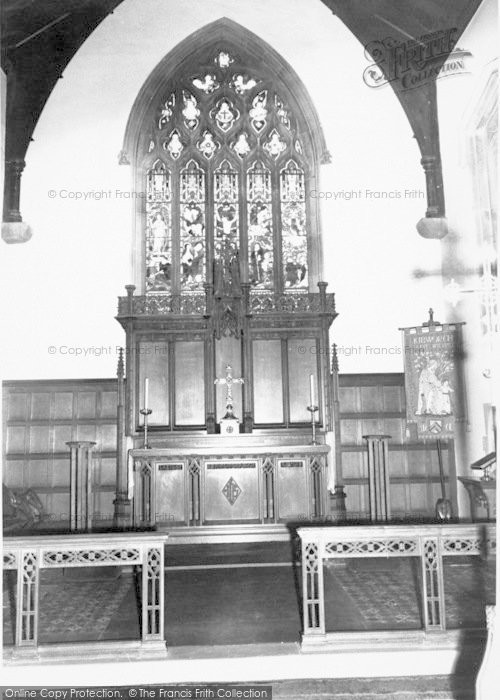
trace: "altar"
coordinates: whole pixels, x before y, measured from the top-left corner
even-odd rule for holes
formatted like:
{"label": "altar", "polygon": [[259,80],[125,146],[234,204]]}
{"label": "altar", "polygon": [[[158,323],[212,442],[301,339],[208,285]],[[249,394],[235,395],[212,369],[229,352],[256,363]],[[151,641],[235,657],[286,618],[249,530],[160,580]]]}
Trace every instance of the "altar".
{"label": "altar", "polygon": [[205,445],[131,450],[130,460],[134,527],[154,526],[167,528],[185,526],[203,526],[233,524],[264,524],[302,522],[323,518],[327,513],[327,445],[264,445],[248,440],[239,445],[223,445],[205,438]]}
{"label": "altar", "polygon": [[[119,298],[117,318],[125,333],[125,346],[118,370],[117,465],[115,524],[122,527],[206,528],[270,527],[325,518],[329,513],[327,469],[338,469],[340,437],[337,417],[337,365],[331,351],[330,327],[337,315],[334,297],[323,278],[323,260],[318,202],[306,194],[319,175],[320,154],[327,151],[317,117],[312,130],[308,125],[312,112],[293,100],[285,106],[279,93],[256,93],[253,98],[263,109],[253,107],[233,87],[231,72],[221,65],[217,86],[236,97],[239,113],[252,131],[252,153],[247,156],[235,149],[231,124],[218,121],[208,93],[199,94],[199,118],[187,125],[181,104],[193,85],[186,84],[174,99],[169,130],[193,135],[198,125],[220,135],[216,155],[198,147],[198,136],[174,155],[164,144],[154,154],[128,133],[123,151],[140,154],[134,172],[146,196],[138,208],[133,283],[126,286],[126,296]],[[276,151],[261,140],[261,131],[275,123],[284,125],[283,141]],[[154,110],[163,110],[163,99],[151,105],[150,121],[165,126]],[[209,54],[210,66],[219,54]]]}

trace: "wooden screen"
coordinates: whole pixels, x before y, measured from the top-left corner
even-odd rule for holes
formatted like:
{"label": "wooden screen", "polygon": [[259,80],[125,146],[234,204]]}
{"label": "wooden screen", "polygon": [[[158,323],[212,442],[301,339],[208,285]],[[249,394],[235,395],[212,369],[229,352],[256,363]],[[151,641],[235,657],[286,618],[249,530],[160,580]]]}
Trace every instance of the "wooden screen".
{"label": "wooden screen", "polygon": [[284,421],[283,398],[282,353],[282,341],[278,339],[271,339],[267,340],[253,340],[253,381],[254,403],[254,418],[255,424],[280,424]]}
{"label": "wooden screen", "polygon": [[[215,372],[217,378],[224,378],[226,374],[226,366],[229,364],[232,368],[232,374],[235,379],[242,377],[241,343],[238,339],[231,337],[224,337],[216,341],[215,364]],[[216,392],[216,418],[218,422],[225,415],[226,409],[226,389],[225,385],[218,385],[213,388]],[[242,416],[242,389],[241,384],[234,383],[232,387],[232,392],[234,401],[233,406],[235,415],[241,422]]]}
{"label": "wooden screen", "polygon": [[306,407],[310,404],[310,375],[313,374],[315,378],[315,385],[316,403],[318,399],[317,347],[315,339],[310,338],[288,339],[288,370],[290,423],[310,422],[310,415]]}
{"label": "wooden screen", "polygon": [[204,365],[204,345],[202,341],[175,342],[175,426],[200,426],[205,424],[205,388]]}
{"label": "wooden screen", "polygon": [[[138,390],[138,397],[139,401],[138,410],[144,408],[144,381],[147,376],[149,380],[149,407],[153,411],[148,420],[150,425],[169,425],[170,421],[169,398],[169,344],[165,341],[143,341],[138,343],[138,363],[139,367],[138,378],[139,383]],[[143,423],[142,417],[138,411],[139,422]]]}

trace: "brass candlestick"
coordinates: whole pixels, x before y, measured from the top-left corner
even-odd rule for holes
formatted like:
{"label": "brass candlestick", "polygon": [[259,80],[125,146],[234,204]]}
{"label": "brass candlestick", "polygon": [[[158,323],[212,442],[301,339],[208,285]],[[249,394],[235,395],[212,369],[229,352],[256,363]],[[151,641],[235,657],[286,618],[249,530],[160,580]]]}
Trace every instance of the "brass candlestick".
{"label": "brass candlestick", "polygon": [[312,439],[311,444],[315,445],[316,444],[316,423],[315,414],[318,410],[319,412],[319,407],[316,405],[311,405],[307,407],[307,409],[311,414]]}
{"label": "brass candlestick", "polygon": [[148,442],[148,418],[152,413],[152,409],[146,408],[144,408],[140,410],[140,414],[144,416],[144,442],[143,449],[148,449],[150,448]]}

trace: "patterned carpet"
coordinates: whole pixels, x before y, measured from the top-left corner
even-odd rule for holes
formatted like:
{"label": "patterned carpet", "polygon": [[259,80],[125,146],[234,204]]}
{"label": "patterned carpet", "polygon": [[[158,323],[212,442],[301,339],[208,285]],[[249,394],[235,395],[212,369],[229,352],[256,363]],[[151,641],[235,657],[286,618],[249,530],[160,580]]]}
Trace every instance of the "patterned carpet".
{"label": "patterned carpet", "polygon": [[[47,581],[42,578],[39,596],[40,611],[39,616],[39,643],[48,643],[119,639],[133,639],[139,637],[139,625],[136,602],[135,585],[132,575],[109,577],[94,569],[94,579],[81,581],[59,577],[55,580]],[[13,610],[13,596],[4,576],[3,616],[4,644],[12,644],[14,639]]]}
{"label": "patterned carpet", "polygon": [[445,605],[447,626],[451,629],[461,628],[486,627],[485,612],[485,605],[495,603],[495,560],[491,559],[487,562],[482,562],[476,557],[462,557],[459,563],[451,558],[444,558],[444,577]]}
{"label": "patterned carpet", "polygon": [[[132,584],[131,579],[127,577],[111,581],[72,583],[65,585],[63,599],[61,599],[61,585],[56,583],[42,586],[40,596],[41,642],[54,641],[59,635],[61,630],[65,630],[65,638],[68,642],[73,636],[75,640],[91,639],[100,640],[107,638],[105,633],[120,607]],[[69,603],[73,612],[69,617],[65,609]]]}
{"label": "patterned carpet", "polygon": [[[395,629],[419,629],[422,625],[420,569],[418,560],[408,557],[395,560],[381,560],[359,559],[346,561],[345,565],[335,566],[328,564],[325,568],[325,611],[328,631],[353,631]],[[445,605],[447,629],[485,627],[485,604],[494,603],[495,577],[494,559],[487,563],[483,562],[477,557],[461,557],[460,562],[444,559]]]}
{"label": "patterned carpet", "polygon": [[373,566],[373,560],[360,559],[348,562],[343,566],[333,566],[329,565],[325,567],[325,592],[327,592],[325,603],[327,631],[351,631],[396,629],[417,629],[421,627],[418,593],[416,562],[408,558],[395,560]]}

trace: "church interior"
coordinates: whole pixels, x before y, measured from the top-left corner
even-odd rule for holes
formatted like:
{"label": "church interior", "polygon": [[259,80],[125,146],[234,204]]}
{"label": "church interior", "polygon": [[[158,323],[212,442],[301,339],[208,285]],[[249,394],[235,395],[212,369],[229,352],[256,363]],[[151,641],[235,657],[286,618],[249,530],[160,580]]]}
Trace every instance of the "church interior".
{"label": "church interior", "polygon": [[499,380],[497,189],[498,49],[495,0],[212,0],[5,0],[2,9],[2,285],[4,297],[3,398],[3,667],[5,681],[18,685],[25,669],[35,683],[64,684],[98,684],[250,682],[271,686],[278,698],[492,698],[496,572],[496,463]]}

